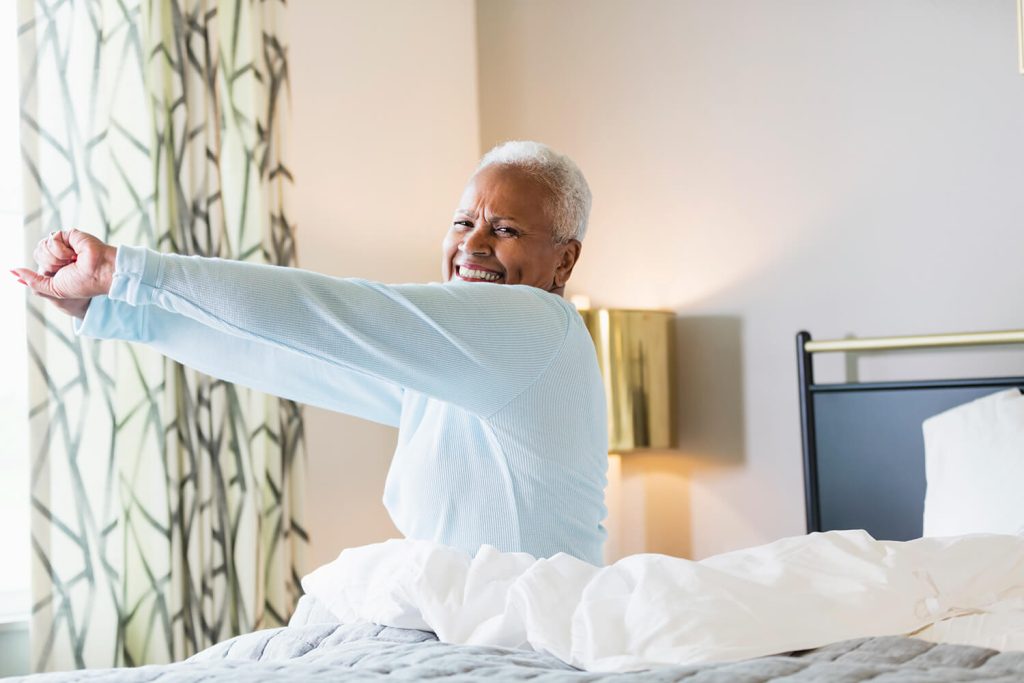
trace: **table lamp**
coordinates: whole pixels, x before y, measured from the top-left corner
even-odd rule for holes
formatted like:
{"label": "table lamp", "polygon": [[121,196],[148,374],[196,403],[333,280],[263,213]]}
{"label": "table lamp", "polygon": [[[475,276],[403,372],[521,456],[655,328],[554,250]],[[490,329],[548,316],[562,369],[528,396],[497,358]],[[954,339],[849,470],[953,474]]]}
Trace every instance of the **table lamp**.
{"label": "table lamp", "polygon": [[643,449],[673,449],[671,379],[671,359],[674,313],[670,311],[637,309],[581,308],[580,312],[594,341],[606,394],[609,452],[620,454]]}

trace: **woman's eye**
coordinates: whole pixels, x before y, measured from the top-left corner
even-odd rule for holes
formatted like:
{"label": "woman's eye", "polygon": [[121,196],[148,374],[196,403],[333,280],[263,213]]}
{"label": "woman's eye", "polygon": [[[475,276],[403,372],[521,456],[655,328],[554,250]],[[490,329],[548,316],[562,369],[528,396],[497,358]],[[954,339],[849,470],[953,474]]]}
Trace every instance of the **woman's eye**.
{"label": "woman's eye", "polygon": [[463,220],[453,222],[453,228],[460,228],[469,229],[473,227],[472,223],[469,221]]}
{"label": "woman's eye", "polygon": [[505,226],[498,226],[493,230],[498,234],[503,236],[514,237],[519,235],[518,231],[513,228]]}

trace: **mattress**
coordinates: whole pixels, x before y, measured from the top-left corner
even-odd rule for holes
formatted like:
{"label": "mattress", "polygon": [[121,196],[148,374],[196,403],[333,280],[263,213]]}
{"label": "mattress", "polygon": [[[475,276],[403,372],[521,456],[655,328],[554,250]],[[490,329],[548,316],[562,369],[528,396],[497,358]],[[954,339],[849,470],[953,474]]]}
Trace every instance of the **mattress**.
{"label": "mattress", "polygon": [[732,663],[670,667],[647,672],[599,674],[575,670],[554,657],[534,652],[489,647],[440,644],[430,632],[365,624],[313,623],[255,632],[220,643],[181,663],[124,669],[95,670],[45,674],[19,679],[36,683],[82,681],[103,681],[122,683],[163,683],[210,680],[280,683],[284,681],[360,681],[384,679],[416,680],[435,679],[466,681],[644,681],[675,682],[743,681],[748,683],[836,681],[853,682],[882,680],[893,683],[906,682],[987,681],[1005,683],[1024,681],[1024,652],[998,652],[970,646],[936,644],[909,637],[884,637],[846,641],[807,652],[773,656]]}

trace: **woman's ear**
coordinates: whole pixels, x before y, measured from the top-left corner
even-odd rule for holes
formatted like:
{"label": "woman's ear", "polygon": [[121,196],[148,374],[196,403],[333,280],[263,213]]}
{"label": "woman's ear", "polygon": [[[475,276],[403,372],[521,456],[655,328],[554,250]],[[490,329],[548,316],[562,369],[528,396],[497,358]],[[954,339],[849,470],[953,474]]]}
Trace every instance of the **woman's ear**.
{"label": "woman's ear", "polygon": [[572,239],[559,247],[561,251],[555,273],[554,283],[556,287],[561,288],[565,286],[579,257],[582,246],[580,240]]}

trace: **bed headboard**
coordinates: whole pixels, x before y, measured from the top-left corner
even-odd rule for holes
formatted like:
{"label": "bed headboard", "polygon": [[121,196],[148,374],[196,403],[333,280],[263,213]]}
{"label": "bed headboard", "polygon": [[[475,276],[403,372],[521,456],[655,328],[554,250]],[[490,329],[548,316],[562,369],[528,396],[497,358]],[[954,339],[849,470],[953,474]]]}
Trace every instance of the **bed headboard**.
{"label": "bed headboard", "polygon": [[1024,390],[1024,377],[1011,377],[870,383],[815,384],[812,360],[814,353],[906,349],[1024,343],[1024,331],[875,339],[860,339],[814,342],[806,331],[797,334],[797,350],[805,482],[805,500],[808,532],[856,528],[864,528],[877,539],[906,540],[921,537],[925,489],[924,447],[921,424],[926,418],[968,401],[1012,386]]}

